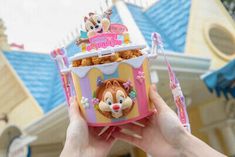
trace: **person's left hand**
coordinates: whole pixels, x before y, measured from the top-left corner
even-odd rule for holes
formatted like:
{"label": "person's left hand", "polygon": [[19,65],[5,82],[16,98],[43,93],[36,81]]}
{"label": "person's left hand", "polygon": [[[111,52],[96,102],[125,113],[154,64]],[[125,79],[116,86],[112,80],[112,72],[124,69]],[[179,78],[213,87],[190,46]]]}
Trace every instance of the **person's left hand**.
{"label": "person's left hand", "polygon": [[81,115],[76,101],[75,98],[71,98],[70,103],[70,110],[69,115],[70,119],[70,123],[68,127],[67,132],[66,141],[62,152],[60,156],[61,157],[95,157],[103,157],[107,156],[108,153],[111,148],[113,143],[114,143],[114,138],[111,136],[110,131],[114,131],[115,128],[111,127],[103,134],[99,137],[98,135],[102,129],[102,127],[98,128],[88,127],[87,123],[86,122]]}

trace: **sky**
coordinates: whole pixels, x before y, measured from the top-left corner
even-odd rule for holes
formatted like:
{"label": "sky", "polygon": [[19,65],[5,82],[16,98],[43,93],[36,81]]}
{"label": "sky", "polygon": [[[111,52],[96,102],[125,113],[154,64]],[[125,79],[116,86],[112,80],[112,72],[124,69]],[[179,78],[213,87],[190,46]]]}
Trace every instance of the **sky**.
{"label": "sky", "polygon": [[61,45],[63,41],[68,42],[68,33],[71,37],[71,32],[75,33],[76,28],[80,28],[84,16],[91,12],[100,11],[100,6],[105,6],[105,0],[41,0],[0,0],[0,17],[4,22],[7,28],[6,33],[8,36],[8,42],[11,43],[24,44],[25,50],[35,52],[48,53],[55,48]]}

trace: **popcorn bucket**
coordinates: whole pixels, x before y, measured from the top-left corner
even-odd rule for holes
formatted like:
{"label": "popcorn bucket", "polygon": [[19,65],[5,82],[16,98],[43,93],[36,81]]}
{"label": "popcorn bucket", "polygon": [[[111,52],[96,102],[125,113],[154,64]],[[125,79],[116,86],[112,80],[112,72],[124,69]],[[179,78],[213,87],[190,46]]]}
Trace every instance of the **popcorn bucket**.
{"label": "popcorn bucket", "polygon": [[[112,24],[110,20],[111,10],[109,10],[100,15],[93,13],[89,13],[89,17],[84,17],[86,31],[81,30],[80,35],[76,43],[81,51],[75,55],[68,59],[65,48],[55,50],[51,52],[51,56],[55,61],[59,71],[66,98],[68,104],[70,104],[69,98],[76,96],[80,110],[89,125],[96,127],[104,127],[101,133],[105,132],[109,126],[114,126],[134,122],[147,117],[152,114],[154,108],[149,99],[150,76],[149,69],[149,59],[156,56],[158,52],[163,52],[163,44],[160,36],[157,32],[152,34],[152,45],[150,53],[145,53],[142,49],[146,46],[132,44],[129,36],[127,26],[120,24]],[[181,122],[190,130],[184,99],[180,86],[172,70],[170,65],[167,61],[166,56],[164,56],[170,79],[171,86]],[[137,54],[131,57],[124,53],[127,51],[134,51],[138,50]],[[104,58],[110,58],[107,63]],[[140,49],[142,53],[139,53]]]}
{"label": "popcorn bucket", "polygon": [[[127,27],[121,24],[111,24],[109,20],[109,14],[105,13],[102,17],[93,14],[89,14],[89,17],[85,17],[86,32],[81,31],[80,36],[76,43],[80,48],[81,51],[68,59],[64,49],[60,49],[56,50],[51,53],[52,57],[56,60],[57,66],[60,72],[67,101],[69,105],[69,98],[75,95],[81,111],[89,126],[114,126],[133,122],[144,118],[152,114],[153,107],[149,99],[150,75],[148,67],[149,67],[149,58],[156,55],[152,54],[152,56],[142,50],[146,45],[138,45],[131,43]],[[117,60],[110,60],[110,62],[106,62],[98,63],[105,58],[115,58],[116,55]],[[126,51],[131,51],[134,55],[130,57]],[[152,52],[155,52],[154,47]]]}
{"label": "popcorn bucket", "polygon": [[[121,61],[122,62],[115,62],[97,65],[76,67],[72,67],[71,70],[73,83],[80,109],[89,126],[114,126],[136,121],[148,116],[152,113],[153,107],[149,99],[150,76],[149,71],[148,54],[144,53],[141,56]],[[125,50],[143,49],[144,45],[128,45],[126,46],[116,46],[93,52],[87,53],[81,53],[70,58],[71,61],[78,59],[95,56],[104,57],[108,55],[112,55],[117,52]]]}

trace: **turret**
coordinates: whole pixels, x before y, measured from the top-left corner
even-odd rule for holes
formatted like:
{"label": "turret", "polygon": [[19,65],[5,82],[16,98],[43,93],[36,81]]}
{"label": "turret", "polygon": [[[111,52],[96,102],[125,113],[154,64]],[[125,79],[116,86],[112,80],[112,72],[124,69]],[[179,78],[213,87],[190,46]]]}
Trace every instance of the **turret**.
{"label": "turret", "polygon": [[4,23],[2,19],[0,19],[0,50],[9,50],[10,48],[8,43],[7,36],[5,33],[6,27],[5,28]]}

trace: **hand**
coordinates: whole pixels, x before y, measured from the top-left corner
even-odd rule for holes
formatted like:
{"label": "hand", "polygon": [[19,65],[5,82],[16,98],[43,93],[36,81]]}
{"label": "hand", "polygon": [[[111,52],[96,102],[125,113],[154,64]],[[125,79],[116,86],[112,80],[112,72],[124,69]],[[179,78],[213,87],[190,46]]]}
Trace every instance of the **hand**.
{"label": "hand", "polygon": [[114,129],[115,128],[110,127],[103,135],[99,136],[98,135],[102,129],[103,128],[95,128],[89,127],[89,130],[86,122],[81,115],[76,101],[73,97],[70,102],[70,110],[69,115],[70,119],[70,123],[67,130],[67,133],[65,145],[62,152],[60,156],[63,157],[95,157],[105,157],[108,153],[111,148],[114,141],[114,139],[112,136],[108,136],[110,131]]}
{"label": "hand", "polygon": [[177,150],[182,137],[187,134],[185,130],[182,126],[176,115],[165,103],[162,99],[156,92],[155,86],[150,87],[150,98],[152,102],[155,106],[157,110],[154,115],[138,122],[145,125],[145,127],[138,126],[134,124],[130,124],[119,126],[123,129],[126,129],[134,132],[143,138],[139,139],[121,132],[116,132],[112,135],[117,138],[128,142],[133,144],[154,156],[162,156],[166,157],[168,156],[172,156],[177,153],[176,149]]}
{"label": "hand", "polygon": [[[156,87],[153,85],[150,89],[150,98],[156,109],[155,113],[150,117],[144,119],[138,122],[144,124],[144,127],[132,124],[121,125],[122,131],[115,131],[113,135],[116,138],[127,142],[133,144],[148,153],[153,156],[161,157],[165,157],[178,156],[178,157],[185,156],[215,156],[213,157],[224,156],[217,152],[201,141],[195,137],[188,133],[179,120],[176,114],[168,106],[158,94],[156,91]],[[125,130],[133,131],[134,135],[126,132]],[[134,136],[137,134],[139,136]]]}

